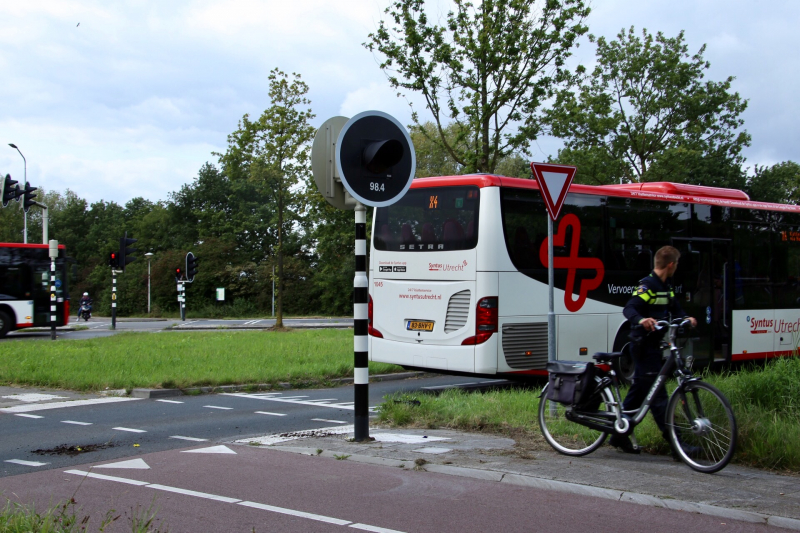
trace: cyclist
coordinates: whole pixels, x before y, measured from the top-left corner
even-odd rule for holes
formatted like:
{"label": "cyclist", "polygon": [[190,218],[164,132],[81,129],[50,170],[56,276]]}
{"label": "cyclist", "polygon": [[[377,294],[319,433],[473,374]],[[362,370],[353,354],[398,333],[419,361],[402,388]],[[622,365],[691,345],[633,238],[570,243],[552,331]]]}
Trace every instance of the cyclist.
{"label": "cyclist", "polygon": [[[631,352],[635,365],[635,369],[631,387],[623,403],[623,410],[635,410],[641,406],[662,367],[662,353],[660,345],[663,334],[647,334],[654,331],[657,320],[687,317],[675,295],[671,279],[677,269],[680,253],[677,249],[671,246],[664,246],[656,252],[653,271],[639,282],[638,287],[624,308],[623,313],[633,327],[639,325],[643,328],[634,328],[631,337]],[[652,397],[651,408],[655,420],[665,439],[669,442],[665,421],[667,401],[666,389],[663,388]],[[624,452],[638,454],[640,450],[634,447],[628,436],[620,435],[613,435],[610,440],[610,444]],[[698,322],[689,316],[693,328]]]}

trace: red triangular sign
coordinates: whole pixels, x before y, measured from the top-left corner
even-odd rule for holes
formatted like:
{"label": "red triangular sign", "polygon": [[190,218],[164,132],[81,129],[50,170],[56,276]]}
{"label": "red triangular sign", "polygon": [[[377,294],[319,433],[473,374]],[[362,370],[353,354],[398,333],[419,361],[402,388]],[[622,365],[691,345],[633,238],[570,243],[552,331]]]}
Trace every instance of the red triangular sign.
{"label": "red triangular sign", "polygon": [[562,207],[569,188],[577,171],[576,167],[572,166],[549,164],[532,162],[531,167],[534,174],[538,181],[539,187],[551,219],[556,220]]}

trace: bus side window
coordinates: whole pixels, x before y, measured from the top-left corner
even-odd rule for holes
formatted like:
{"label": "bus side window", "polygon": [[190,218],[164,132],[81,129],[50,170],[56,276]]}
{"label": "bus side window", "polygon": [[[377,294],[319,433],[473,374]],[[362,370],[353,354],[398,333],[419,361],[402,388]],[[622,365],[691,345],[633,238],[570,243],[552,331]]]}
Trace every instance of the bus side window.
{"label": "bus side window", "polygon": [[522,227],[518,227],[515,232],[514,245],[514,254],[518,265],[522,268],[532,268],[534,254],[532,253],[530,240],[526,229]]}
{"label": "bus side window", "polygon": [[384,249],[388,250],[393,249],[395,244],[394,240],[394,236],[389,228],[388,224],[383,224],[380,229],[378,238],[383,242]]}

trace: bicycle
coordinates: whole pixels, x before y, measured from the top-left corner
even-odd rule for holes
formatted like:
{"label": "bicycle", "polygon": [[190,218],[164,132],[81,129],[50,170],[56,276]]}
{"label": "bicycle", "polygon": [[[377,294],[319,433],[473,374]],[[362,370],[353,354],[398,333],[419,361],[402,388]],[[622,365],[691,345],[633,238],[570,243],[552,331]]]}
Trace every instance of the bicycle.
{"label": "bicycle", "polygon": [[[610,434],[629,435],[636,446],[633,430],[645,418],[655,393],[664,388],[672,368],[679,384],[669,398],[666,413],[666,425],[671,446],[679,458],[691,468],[699,472],[714,473],[725,467],[732,459],[737,439],[737,426],[730,403],[720,391],[691,373],[692,356],[683,357],[675,342],[678,330],[691,322],[687,319],[676,319],[671,322],[663,320],[657,322],[656,329],[669,328],[667,338],[660,343],[663,349],[669,348],[669,353],[643,404],[637,410],[623,411],[618,378],[613,369],[613,362],[622,352],[595,353],[592,358],[598,363],[570,362],[548,362],[549,382],[541,392],[538,416],[541,431],[546,441],[559,453],[571,456],[582,456],[597,450]],[[565,398],[556,398],[558,379],[571,377],[582,379],[585,386],[569,402],[563,403]]]}

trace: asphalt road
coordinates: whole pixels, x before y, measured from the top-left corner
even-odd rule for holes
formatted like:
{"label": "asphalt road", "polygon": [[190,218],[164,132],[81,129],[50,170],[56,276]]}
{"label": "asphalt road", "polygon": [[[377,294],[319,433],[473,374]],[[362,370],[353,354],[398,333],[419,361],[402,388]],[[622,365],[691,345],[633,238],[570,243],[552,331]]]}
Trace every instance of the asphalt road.
{"label": "asphalt road", "polygon": [[[66,468],[91,460],[102,461],[135,457],[145,453],[181,448],[192,442],[217,443],[257,436],[347,425],[353,423],[353,387],[345,386],[340,388],[262,393],[240,393],[174,397],[161,399],[101,398],[83,400],[79,405],[72,401],[46,403],[31,401],[0,409],[0,478],[39,469]],[[505,384],[502,380],[467,379],[449,376],[437,376],[428,378],[372,383],[369,388],[371,409],[380,404],[384,396],[399,391],[414,391],[466,383]],[[77,448],[93,451],[81,453]]]}
{"label": "asphalt road", "polygon": [[[57,330],[57,338],[66,340],[75,339],[86,339],[110,336],[120,332],[133,331],[146,331],[155,332],[167,330],[185,331],[227,329],[246,330],[257,330],[273,327],[276,319],[194,319],[183,321],[174,319],[154,320],[117,319],[115,330],[111,330],[111,319],[104,317],[94,317],[87,322],[82,320],[78,323],[72,316],[69,327]],[[284,325],[291,328],[352,327],[354,321],[349,318],[301,318],[299,319],[284,319]],[[11,332],[4,339],[0,339],[0,343],[12,341],[46,339],[50,338],[50,330],[33,328]],[[82,329],[78,331],[70,331],[73,326],[78,326]]]}
{"label": "asphalt road", "polygon": [[[331,389],[207,395],[83,404],[16,400],[16,406],[0,409],[0,492],[18,501],[37,504],[37,509],[60,500],[75,498],[78,518],[90,515],[89,530],[98,530],[104,515],[121,517],[108,531],[131,531],[130,518],[157,509],[158,525],[173,531],[266,531],[319,532],[360,530],[381,533],[407,532],[562,531],[672,531],[695,532],[768,530],[763,526],[586,496],[347,461],[347,457],[314,457],[246,445],[248,439],[268,435],[284,435],[303,430],[344,431],[352,421],[352,386]],[[489,381],[438,376],[429,378],[373,383],[370,387],[370,406],[376,406],[386,394],[401,390],[414,392],[444,386]],[[70,447],[77,455],[60,453]]]}

